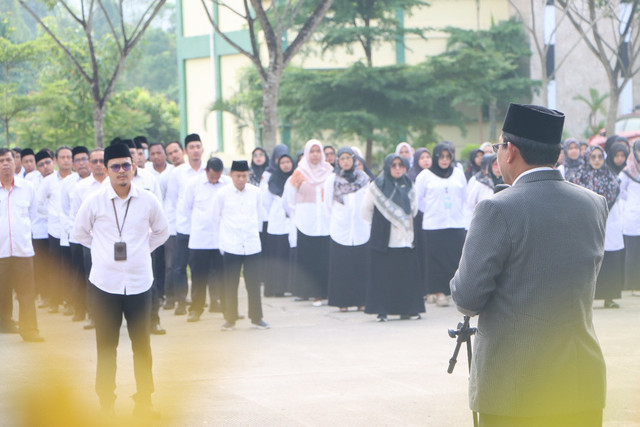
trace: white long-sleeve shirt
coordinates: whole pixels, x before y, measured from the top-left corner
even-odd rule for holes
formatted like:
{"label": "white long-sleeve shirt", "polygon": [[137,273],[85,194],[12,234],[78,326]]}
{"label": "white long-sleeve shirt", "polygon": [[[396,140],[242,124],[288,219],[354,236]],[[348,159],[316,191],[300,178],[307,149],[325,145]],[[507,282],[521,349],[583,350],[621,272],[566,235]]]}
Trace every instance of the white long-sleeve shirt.
{"label": "white long-sleeve shirt", "polygon": [[[48,239],[48,231],[47,216],[41,214],[36,211],[36,216],[32,223],[32,235],[33,239]],[[37,170],[35,170],[27,174],[26,174],[24,179],[32,184],[36,192],[36,199],[38,199],[38,193],[40,185],[43,179],[42,174]]]}
{"label": "white long-sleeve shirt", "polygon": [[71,192],[75,186],[82,178],[76,173],[72,173],[72,174],[64,178],[61,184],[60,192],[61,210],[60,217],[62,230],[61,241],[61,246],[68,246],[70,242],[70,238],[73,228],[73,223],[70,218],[71,208]]}
{"label": "white long-sleeve shirt", "polygon": [[345,246],[357,246],[365,244],[369,240],[370,234],[370,223],[365,222],[362,216],[362,204],[365,193],[368,191],[366,186],[353,193],[347,194],[343,196],[344,205],[335,201],[333,196],[334,194],[335,172],[325,181],[324,200],[327,212],[330,218],[329,231],[331,239],[338,244]]}
{"label": "white long-sleeve shirt", "polygon": [[[38,215],[46,216],[47,220],[47,233],[55,238],[60,239],[63,233],[63,222],[61,212],[62,208],[61,201],[61,186],[63,178],[60,176],[59,171],[55,171],[42,180],[37,190]],[[69,246],[68,243],[64,246]]]}
{"label": "white long-sleeve shirt", "polygon": [[452,228],[465,228],[465,217],[464,212],[467,195],[467,182],[463,171],[458,168],[454,168],[451,176],[447,178],[440,178],[428,169],[423,170],[417,177],[415,185],[419,209],[424,213],[422,228],[426,230],[436,230]]}
{"label": "white long-sleeve shirt", "polygon": [[620,182],[620,190],[621,190],[619,198],[625,201],[622,214],[623,232],[624,235],[633,236],[640,236],[640,183],[632,180],[623,172],[619,174]]}
{"label": "white long-sleeve shirt", "polygon": [[91,175],[79,181],[70,191],[69,197],[70,201],[70,207],[68,219],[71,225],[69,239],[70,243],[80,243],[74,238],[73,230],[77,213],[83,201],[91,194],[101,188],[106,179],[102,181],[102,183],[96,180],[93,175]]}
{"label": "white long-sleeve shirt", "polygon": [[205,173],[205,164],[201,162],[201,167],[196,170],[191,167],[189,163],[185,163],[173,169],[168,179],[167,191],[164,202],[164,206],[169,222],[171,235],[175,235],[176,233],[189,234],[190,230],[190,217],[187,217],[180,213],[177,206],[183,202],[183,190],[188,179],[194,176]]}
{"label": "white long-sleeve shirt", "polygon": [[178,208],[184,210],[183,214],[190,217],[191,229],[190,228],[188,247],[190,249],[219,249],[219,217],[214,214],[214,200],[219,190],[230,183],[230,179],[226,176],[221,175],[219,181],[214,184],[210,182],[206,174],[202,174],[190,178],[184,190],[184,201]]}
{"label": "white long-sleeve shirt", "polygon": [[293,222],[299,231],[308,236],[329,236],[329,218],[323,200],[323,185],[315,185],[315,196],[313,202],[297,202],[297,197],[298,189],[292,185],[289,178],[286,183],[284,188],[283,197],[284,208],[291,218],[293,218]]}
{"label": "white long-sleeve shirt", "polygon": [[[169,238],[168,223],[160,202],[155,195],[132,184],[127,198],[120,199],[111,185],[105,185],[90,195],[82,204],[75,219],[74,236],[80,244],[91,248],[92,267],[88,280],[97,287],[107,293],[129,295],[144,293],[152,286],[153,278],[151,252],[164,243]],[[125,242],[127,247],[127,259],[123,261],[114,261],[114,246],[115,242]],[[117,217],[123,233],[120,238],[113,203],[117,212]],[[130,204],[125,220],[125,213],[129,199]]]}
{"label": "white long-sleeve shirt", "polygon": [[465,207],[465,228],[468,229],[471,221],[472,215],[476,205],[481,201],[493,196],[495,190],[481,183],[476,180],[475,175],[467,182],[467,197]]}
{"label": "white long-sleeve shirt", "polygon": [[262,228],[262,221],[265,216],[260,191],[257,187],[251,184],[246,184],[243,190],[239,191],[234,185],[230,184],[223,187],[218,192],[215,199],[214,215],[220,219],[220,232],[219,247],[222,252],[238,255],[251,255],[262,251],[259,233]]}
{"label": "white long-sleeve shirt", "polygon": [[20,178],[14,178],[14,183],[13,187],[9,188],[0,187],[0,258],[15,257],[30,257],[34,256],[34,252],[32,242],[32,224],[37,215],[36,195],[35,190],[32,184]]}
{"label": "white long-sleeve shirt", "polygon": [[166,194],[168,185],[168,181],[172,171],[175,167],[171,164],[167,163],[165,169],[161,172],[156,171],[153,166],[153,164],[151,164],[144,169],[151,172],[158,182],[162,196],[162,200],[164,201]]}

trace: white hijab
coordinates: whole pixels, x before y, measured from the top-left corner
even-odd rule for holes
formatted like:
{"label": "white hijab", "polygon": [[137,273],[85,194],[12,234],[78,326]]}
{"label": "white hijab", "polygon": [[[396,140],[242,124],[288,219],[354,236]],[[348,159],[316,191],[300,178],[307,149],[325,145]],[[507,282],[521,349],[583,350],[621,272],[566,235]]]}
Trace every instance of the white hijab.
{"label": "white hijab", "polygon": [[[333,168],[330,164],[326,162],[322,143],[315,139],[310,139],[305,145],[303,157],[298,165],[298,169],[301,171],[305,178],[306,182],[312,185],[322,184],[329,176],[333,172]],[[314,146],[319,146],[322,158],[320,162],[314,165],[309,160],[310,149]]]}

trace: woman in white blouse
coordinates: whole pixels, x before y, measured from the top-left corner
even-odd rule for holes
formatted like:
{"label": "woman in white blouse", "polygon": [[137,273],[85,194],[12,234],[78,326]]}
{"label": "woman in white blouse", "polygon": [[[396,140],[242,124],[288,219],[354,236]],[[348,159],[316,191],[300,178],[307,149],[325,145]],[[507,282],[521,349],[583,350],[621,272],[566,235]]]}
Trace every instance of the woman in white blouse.
{"label": "woman in white blouse", "polygon": [[370,180],[366,173],[357,169],[355,153],[350,147],[343,147],[337,151],[335,172],[325,181],[325,204],[330,217],[330,239],[328,293],[328,305],[339,307],[341,312],[346,312],[349,307],[357,307],[364,311],[366,287],[366,277],[362,273],[362,268],[357,267],[366,265],[366,244],[369,239],[370,225],[362,219],[362,201]]}
{"label": "woman in white blouse", "polygon": [[465,206],[467,195],[467,182],[463,171],[455,165],[454,151],[450,142],[445,141],[436,145],[433,152],[433,162],[430,168],[422,171],[416,179],[416,189],[418,204],[423,213],[422,232],[422,240],[424,251],[425,275],[427,294],[435,295],[435,299],[438,306],[447,306],[450,293],[449,282],[454,275],[459,263],[466,234],[465,229]]}
{"label": "woman in white blouse", "polygon": [[303,156],[297,168],[285,186],[284,196],[285,210],[292,218],[297,230],[297,261],[295,282],[293,291],[296,296],[302,299],[314,298],[314,306],[321,306],[323,301],[327,296],[329,242],[329,219],[323,201],[324,184],[334,169],[325,160],[322,144],[317,140],[312,139],[306,143]]}
{"label": "woman in white blouse", "polygon": [[620,198],[624,200],[622,212],[622,220],[625,251],[625,267],[626,289],[636,290],[640,290],[640,180],[640,140],[636,140],[633,144],[632,152],[627,159],[627,165],[619,175],[620,181]]}

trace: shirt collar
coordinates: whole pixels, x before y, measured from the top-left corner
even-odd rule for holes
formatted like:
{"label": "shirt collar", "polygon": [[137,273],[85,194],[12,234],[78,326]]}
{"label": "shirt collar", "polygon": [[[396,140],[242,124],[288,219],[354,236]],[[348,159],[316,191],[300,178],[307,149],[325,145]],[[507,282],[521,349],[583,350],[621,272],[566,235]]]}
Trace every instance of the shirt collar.
{"label": "shirt collar", "polygon": [[515,186],[515,185],[522,177],[531,173],[542,171],[549,171],[554,169],[550,167],[542,166],[544,167],[539,167],[533,168],[521,173],[514,181],[511,186]]}
{"label": "shirt collar", "polygon": [[[112,199],[119,198],[112,185],[109,182],[109,185],[107,185],[107,194],[109,199]],[[138,197],[138,191],[136,187],[137,186],[132,183],[131,182],[130,190],[128,195],[124,200],[135,197]]]}

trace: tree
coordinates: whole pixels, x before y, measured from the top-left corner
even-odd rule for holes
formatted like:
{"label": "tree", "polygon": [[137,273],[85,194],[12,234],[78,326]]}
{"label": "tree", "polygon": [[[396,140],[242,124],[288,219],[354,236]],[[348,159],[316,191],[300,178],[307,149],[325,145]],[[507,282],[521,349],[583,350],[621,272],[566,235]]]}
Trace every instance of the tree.
{"label": "tree", "polygon": [[604,105],[604,101],[608,98],[609,94],[606,93],[601,95],[596,88],[590,88],[588,98],[581,95],[577,95],[572,98],[583,102],[589,107],[590,114],[589,115],[589,127],[585,133],[586,138],[598,133],[605,123],[598,121],[598,113],[605,115],[608,114]]}
{"label": "tree", "polygon": [[[243,0],[243,10],[234,9],[234,1],[211,0],[213,7],[220,7],[228,10],[245,21],[249,34],[251,49],[245,50],[221,30],[216,19],[212,15],[205,0],[200,0],[215,31],[240,53],[249,59],[259,74],[262,84],[262,92],[263,96],[262,113],[263,129],[262,134],[264,147],[269,150],[275,147],[277,135],[278,117],[278,95],[283,72],[301,48],[309,39],[314,32],[332,4],[334,0],[315,0],[315,8],[306,18],[290,44],[283,46],[283,41],[294,30],[296,19],[300,17],[305,0],[272,0],[266,10],[261,0]],[[259,45],[259,33],[261,33],[267,49],[268,59],[266,63],[261,56]]]}
{"label": "tree", "polygon": [[[100,147],[104,146],[104,135],[103,124],[106,106],[112,94],[116,82],[122,71],[125,62],[166,0],[152,0],[143,6],[143,11],[131,25],[127,24],[123,6],[124,0],[119,1],[117,7],[103,0],[80,0],[80,11],[76,10],[67,0],[44,0],[51,9],[56,7],[76,24],[80,26],[86,44],[82,49],[74,50],[68,40],[64,40],[65,29],[58,29],[50,22],[42,18],[26,0],[18,0],[23,7],[32,16],[72,63],[82,79],[89,85],[93,104],[93,121],[95,146]],[[108,32],[100,35],[97,28],[102,18],[108,27]]]}
{"label": "tree", "polygon": [[[615,133],[615,124],[618,114],[618,107],[620,96],[632,77],[640,71],[640,65],[637,60],[640,50],[640,30],[637,26],[640,0],[603,1],[599,0],[557,0],[558,7],[566,13],[571,23],[578,32],[588,48],[596,57],[604,70],[607,78],[609,89],[609,106],[606,123],[606,131],[609,136]],[[618,12],[615,7],[621,7],[622,13]]]}
{"label": "tree", "polygon": [[[374,48],[384,43],[393,42],[404,44],[404,37],[407,33],[423,37],[423,28],[405,28],[403,20],[398,17],[397,13],[398,9],[409,14],[413,8],[428,5],[425,1],[419,0],[354,0],[334,3],[331,9],[331,13],[319,27],[318,32],[322,35],[321,44],[323,51],[331,50],[342,47],[352,52],[354,46],[361,46],[367,67],[373,67],[373,56]],[[371,162],[373,139],[369,138],[366,141],[365,158],[367,162]],[[374,134],[375,126],[365,133]]]}
{"label": "tree", "polygon": [[[489,110],[490,132],[489,139],[495,140],[497,136],[496,119],[498,109],[505,109],[509,100],[527,98],[531,95],[532,88],[536,83],[526,76],[527,64],[526,60],[530,54],[528,45],[520,24],[513,20],[491,25],[490,30],[468,30],[450,27],[444,30],[449,36],[447,43],[447,51],[430,59],[439,85],[451,87],[453,95],[452,102],[453,107],[468,105],[476,108],[479,123],[482,122],[483,109],[486,105]],[[480,134],[479,141],[485,140],[484,136]]]}

